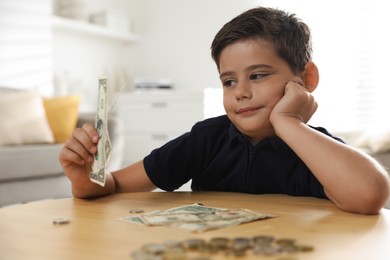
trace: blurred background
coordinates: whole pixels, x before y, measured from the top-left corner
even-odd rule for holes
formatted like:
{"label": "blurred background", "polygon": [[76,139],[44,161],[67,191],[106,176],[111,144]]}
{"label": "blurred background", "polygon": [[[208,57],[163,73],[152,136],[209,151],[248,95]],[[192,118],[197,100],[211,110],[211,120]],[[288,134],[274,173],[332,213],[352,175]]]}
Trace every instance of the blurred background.
{"label": "blurred background", "polygon": [[210,56],[210,44],[215,34],[223,24],[246,9],[257,5],[272,6],[295,13],[312,28],[314,48],[314,59],[320,70],[321,80],[315,95],[320,105],[318,112],[312,121],[335,131],[372,127],[390,127],[387,115],[390,110],[388,70],[390,38],[387,26],[387,1],[357,1],[261,0],[100,0],[12,0],[0,0],[0,85],[16,88],[33,88],[48,96],[80,93],[82,97],[80,109],[86,111],[95,109],[98,76],[109,75],[113,92],[117,92],[125,84],[125,91],[131,91],[136,87],[134,82],[152,84],[162,82],[179,90],[208,90],[206,117],[222,113],[219,96],[220,84],[216,68]]}

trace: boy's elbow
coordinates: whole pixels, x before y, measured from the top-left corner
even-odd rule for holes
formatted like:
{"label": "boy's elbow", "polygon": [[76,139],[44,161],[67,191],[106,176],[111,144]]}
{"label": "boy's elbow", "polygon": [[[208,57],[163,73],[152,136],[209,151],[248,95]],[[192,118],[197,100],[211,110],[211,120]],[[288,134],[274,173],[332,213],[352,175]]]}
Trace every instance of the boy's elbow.
{"label": "boy's elbow", "polygon": [[373,214],[378,214],[379,212],[384,206],[388,198],[388,190],[387,192],[379,193],[381,192],[376,192],[376,194],[368,195],[365,196],[357,209],[357,213],[370,215]]}
{"label": "boy's elbow", "polygon": [[353,213],[370,215],[374,214],[378,214],[379,212],[384,206],[388,200],[390,195],[390,184],[388,176],[383,175],[382,174],[383,178],[378,178],[374,180],[369,183],[366,183],[362,186],[357,186],[353,188],[348,193],[344,193],[344,195],[336,197],[331,195],[330,193],[327,193],[328,197],[337,205],[337,207],[344,211]]}
{"label": "boy's elbow", "polygon": [[360,194],[360,196],[355,197],[354,201],[352,202],[348,202],[342,203],[333,201],[337,206],[339,208],[344,211],[352,213],[368,215],[371,215],[378,214],[381,209],[383,208],[386,201],[385,196],[381,196],[376,194],[370,195],[364,195]]}
{"label": "boy's elbow", "polygon": [[389,180],[387,176],[378,180],[371,186],[364,189],[359,192],[360,194],[356,198],[360,199],[356,203],[356,207],[355,209],[356,213],[365,214],[378,214],[379,212],[384,206],[389,198],[390,194],[390,185]]}

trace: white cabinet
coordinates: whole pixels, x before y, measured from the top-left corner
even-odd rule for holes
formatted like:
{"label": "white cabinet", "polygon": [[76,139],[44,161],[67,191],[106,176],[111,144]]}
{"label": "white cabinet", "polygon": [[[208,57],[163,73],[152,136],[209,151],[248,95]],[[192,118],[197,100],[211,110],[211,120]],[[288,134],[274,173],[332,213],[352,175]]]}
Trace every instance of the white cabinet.
{"label": "white cabinet", "polygon": [[186,132],[190,131],[191,127],[198,121],[203,120],[204,116],[203,93],[202,89],[198,91],[159,90],[137,90],[133,92],[122,93],[117,102],[116,111],[124,125],[123,129],[125,136],[125,147],[123,163],[125,166],[142,159],[154,149],[159,147],[169,141]]}

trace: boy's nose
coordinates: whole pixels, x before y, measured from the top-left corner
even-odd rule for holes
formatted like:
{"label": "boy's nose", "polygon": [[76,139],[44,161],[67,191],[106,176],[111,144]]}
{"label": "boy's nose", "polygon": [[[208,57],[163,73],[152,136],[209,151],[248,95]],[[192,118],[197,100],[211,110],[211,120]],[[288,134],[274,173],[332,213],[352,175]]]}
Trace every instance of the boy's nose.
{"label": "boy's nose", "polygon": [[239,101],[243,99],[247,99],[251,98],[252,94],[250,84],[249,82],[241,81],[242,82],[238,82],[235,89],[235,96],[238,102]]}

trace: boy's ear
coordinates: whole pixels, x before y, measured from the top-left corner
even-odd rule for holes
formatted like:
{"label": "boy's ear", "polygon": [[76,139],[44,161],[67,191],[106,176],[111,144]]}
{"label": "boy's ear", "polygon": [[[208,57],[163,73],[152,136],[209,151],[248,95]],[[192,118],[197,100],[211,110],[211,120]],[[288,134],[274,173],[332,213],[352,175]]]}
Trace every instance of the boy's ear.
{"label": "boy's ear", "polygon": [[305,69],[303,77],[304,77],[304,83],[306,88],[310,93],[314,91],[318,85],[319,81],[319,74],[317,66],[312,62],[308,62],[305,66]]}

